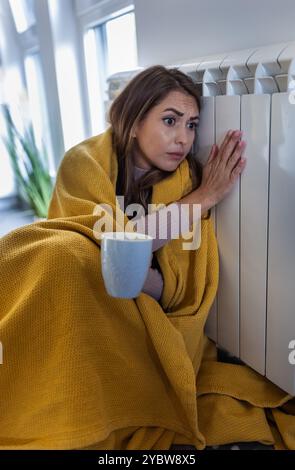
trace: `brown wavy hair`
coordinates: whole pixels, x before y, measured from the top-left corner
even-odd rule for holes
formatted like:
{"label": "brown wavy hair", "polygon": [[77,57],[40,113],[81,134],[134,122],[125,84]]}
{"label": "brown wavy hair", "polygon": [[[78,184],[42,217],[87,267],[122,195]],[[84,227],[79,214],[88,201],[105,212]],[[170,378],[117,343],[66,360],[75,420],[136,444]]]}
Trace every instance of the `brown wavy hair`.
{"label": "brown wavy hair", "polygon": [[[135,181],[133,175],[134,165],[132,156],[135,143],[132,135],[138,123],[143,120],[151,108],[158,104],[172,91],[181,91],[195,98],[199,111],[201,110],[200,95],[197,87],[192,78],[176,68],[168,69],[161,65],[154,65],[142,71],[133,77],[113,102],[109,111],[108,120],[112,128],[112,145],[116,152],[118,160],[118,176],[116,186],[116,195],[124,195],[124,210],[129,204],[138,203],[144,207],[146,215],[148,211],[148,206],[151,202],[153,185],[168,177],[172,173],[156,168],[152,168]],[[188,160],[193,189],[200,185],[202,177],[202,165],[196,158],[197,132],[193,145],[186,159]]]}

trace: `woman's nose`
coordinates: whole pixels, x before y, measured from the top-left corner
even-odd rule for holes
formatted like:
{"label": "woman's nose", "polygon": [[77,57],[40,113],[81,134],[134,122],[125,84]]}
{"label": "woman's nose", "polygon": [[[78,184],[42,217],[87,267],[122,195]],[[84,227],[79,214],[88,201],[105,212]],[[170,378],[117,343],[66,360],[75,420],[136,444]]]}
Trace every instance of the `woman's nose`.
{"label": "woman's nose", "polygon": [[176,133],[176,137],[175,139],[178,144],[180,143],[184,145],[186,145],[188,141],[187,128],[181,128],[183,127],[179,128],[178,129]]}

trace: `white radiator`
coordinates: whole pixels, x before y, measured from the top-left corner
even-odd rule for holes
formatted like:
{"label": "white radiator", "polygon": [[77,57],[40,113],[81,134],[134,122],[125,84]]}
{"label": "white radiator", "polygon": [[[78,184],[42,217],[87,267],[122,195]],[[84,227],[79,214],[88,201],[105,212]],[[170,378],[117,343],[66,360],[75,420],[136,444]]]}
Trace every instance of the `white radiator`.
{"label": "white radiator", "polygon": [[[204,164],[214,143],[220,144],[229,129],[241,129],[247,144],[245,154],[247,158],[246,168],[232,191],[212,210],[220,256],[220,278],[218,292],[206,325],[206,333],[218,346],[248,365],[289,393],[295,396],[295,42],[292,42],[200,58],[184,63],[167,66],[177,67],[192,77],[201,89],[203,106],[199,131],[199,148],[198,157]],[[109,104],[131,78],[144,68],[140,67],[131,71],[115,74],[108,78],[109,86]]]}
{"label": "white radiator", "polygon": [[295,396],[295,80],[295,43],[287,43],[251,50],[234,52],[223,56],[202,58],[191,63],[176,65],[190,75],[202,88],[203,109],[199,134],[199,158],[204,162],[208,156],[213,143],[220,144],[229,129],[241,129],[247,144],[245,154],[247,158],[246,168],[233,190],[213,209],[213,216],[219,248],[220,260],[220,279],[218,293],[206,325],[206,334],[220,346],[289,393]]}

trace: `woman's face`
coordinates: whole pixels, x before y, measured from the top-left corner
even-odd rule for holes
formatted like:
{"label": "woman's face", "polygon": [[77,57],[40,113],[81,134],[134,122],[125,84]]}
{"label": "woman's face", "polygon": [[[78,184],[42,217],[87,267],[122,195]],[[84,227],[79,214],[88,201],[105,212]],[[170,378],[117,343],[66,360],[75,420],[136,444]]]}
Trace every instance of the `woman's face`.
{"label": "woman's face", "polygon": [[180,91],[172,91],[157,105],[153,107],[135,129],[135,142],[133,158],[135,166],[146,169],[154,167],[167,171],[174,171],[186,157],[192,146],[195,136],[195,129],[199,119],[199,111],[198,106],[193,96],[184,93]]}

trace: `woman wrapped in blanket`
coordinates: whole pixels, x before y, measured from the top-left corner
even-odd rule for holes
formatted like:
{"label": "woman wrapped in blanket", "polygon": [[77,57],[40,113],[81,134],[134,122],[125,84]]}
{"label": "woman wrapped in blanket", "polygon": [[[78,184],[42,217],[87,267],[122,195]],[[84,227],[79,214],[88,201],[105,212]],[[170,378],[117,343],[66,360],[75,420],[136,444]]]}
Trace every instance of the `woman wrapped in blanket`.
{"label": "woman wrapped in blanket", "polygon": [[[228,444],[237,441],[255,441],[289,447],[294,446],[294,419],[289,396],[246,366],[217,362],[216,346],[205,337],[204,326],[218,287],[218,251],[210,211],[234,186],[245,165],[244,148],[240,132],[229,131],[219,147],[214,144],[204,168],[196,159],[197,126],[201,112],[198,90],[191,78],[176,69],[154,66],[136,74],[112,104],[109,115],[110,127],[102,134],[89,138],[67,151],[60,164],[47,220],[18,228],[0,240],[1,298],[0,338],[5,356],[0,371],[1,402],[0,407],[0,449],[169,449],[173,445],[190,445],[200,450],[212,445]],[[97,225],[106,204],[113,210],[104,214],[107,230],[122,230],[134,220],[124,209],[132,203],[140,203],[145,213],[133,223],[135,230],[157,226],[153,247],[153,260],[142,293],[135,299],[113,298],[107,294],[101,273],[100,242]],[[200,244],[190,249],[183,248],[189,230],[198,225],[200,229]],[[161,209],[149,213],[149,204],[162,204]],[[160,236],[166,215],[167,237]],[[179,223],[182,208],[186,215],[186,224]],[[118,207],[118,196],[124,197],[123,207]]]}

